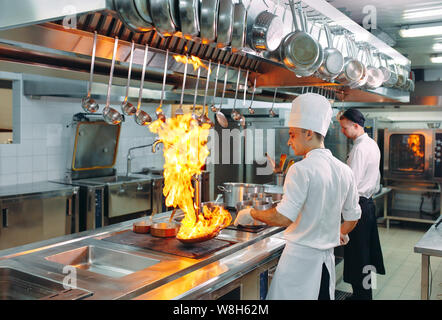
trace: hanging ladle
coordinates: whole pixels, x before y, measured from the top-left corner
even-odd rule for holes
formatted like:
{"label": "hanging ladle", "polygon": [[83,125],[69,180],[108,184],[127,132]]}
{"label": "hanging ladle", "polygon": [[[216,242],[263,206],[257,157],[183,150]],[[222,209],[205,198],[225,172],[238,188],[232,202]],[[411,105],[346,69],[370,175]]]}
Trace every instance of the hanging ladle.
{"label": "hanging ladle", "polygon": [[210,127],[213,127],[214,125],[210,118],[207,116],[208,110],[208,105],[207,108],[207,114],[206,111],[206,101],[210,77],[211,71],[211,60],[209,60],[209,64],[207,74],[206,80],[206,84],[204,98],[203,106],[203,110],[198,119],[199,124],[201,125],[205,123],[210,125]]}
{"label": "hanging ladle", "polygon": [[227,82],[228,72],[228,66],[226,66],[225,73],[223,89],[221,103],[216,115],[217,120],[221,127],[226,128],[228,127],[228,121],[224,114],[221,111],[221,110],[225,95],[225,91]]}
{"label": "hanging ladle", "polygon": [[273,100],[272,106],[269,112],[270,117],[275,117],[277,115],[273,110],[274,105],[275,103],[277,91],[277,88],[275,88],[275,90]]}
{"label": "hanging ladle", "polygon": [[149,114],[142,110],[141,109],[142,94],[143,92],[145,75],[146,67],[148,52],[148,46],[147,44],[145,45],[144,56],[142,72],[141,81],[139,92],[139,95],[137,107],[137,110],[135,114],[135,122],[139,125],[144,126],[149,125],[152,121],[152,120]]}
{"label": "hanging ladle", "polygon": [[97,33],[96,31],[94,32],[93,45],[91,62],[90,73],[90,79],[88,85],[88,91],[87,96],[82,99],[81,104],[83,109],[87,112],[94,113],[98,111],[99,107],[98,103],[91,97],[91,89],[93,80],[93,76],[95,60],[96,48],[97,37]]}
{"label": "hanging ladle", "polygon": [[165,122],[166,118],[162,110],[163,103],[165,90],[165,86],[167,75],[168,59],[169,51],[167,48],[166,52],[165,63],[164,67],[163,80],[162,86],[161,99],[160,104],[156,110],[156,114],[158,120],[159,119]]}
{"label": "hanging ladle", "polygon": [[233,109],[231,115],[232,119],[235,121],[239,121],[241,117],[241,114],[235,109],[237,100],[237,96],[238,92],[240,75],[241,74],[241,70],[239,67],[237,78],[235,94]]}
{"label": "hanging ladle", "polygon": [[256,89],[256,76],[254,80],[254,85],[252,93],[251,102],[248,108],[249,113],[253,115],[255,112],[256,111],[252,108],[253,100],[254,102],[254,97]]}
{"label": "hanging ladle", "polygon": [[220,67],[220,62],[218,62],[217,70],[216,73],[215,82],[213,98],[211,107],[211,111],[215,113],[219,110],[218,109],[215,105],[215,101],[217,86],[218,79]]}
{"label": "hanging ladle", "polygon": [[117,125],[123,120],[123,116],[115,109],[110,107],[110,95],[111,91],[113,74],[115,65],[115,61],[117,52],[118,44],[118,37],[116,37],[114,42],[114,46],[110,74],[108,88],[106,104],[104,109],[103,110],[103,117],[104,119],[108,124]]}
{"label": "hanging ladle", "polygon": [[124,115],[131,116],[135,114],[137,109],[136,108],[133,104],[128,101],[129,90],[130,84],[131,74],[133,61],[134,51],[134,41],[132,41],[131,50],[130,60],[129,65],[128,76],[126,90],[126,95],[122,104],[121,108]]}
{"label": "hanging ladle", "polygon": [[[249,70],[247,70],[246,75],[246,77],[244,85],[244,89],[243,104],[243,108],[245,108],[246,104],[247,87],[249,72]],[[240,120],[240,125],[244,128],[245,128],[246,120],[244,115],[241,115]]]}
{"label": "hanging ladle", "polygon": [[192,111],[192,118],[198,121],[198,117],[195,112],[197,96],[198,96],[198,87],[200,78],[201,68],[200,66],[198,69],[197,75],[197,79],[195,87],[194,98],[193,106]]}
{"label": "hanging ladle", "polygon": [[181,97],[180,101],[180,105],[178,109],[175,112],[176,115],[183,115],[184,113],[182,107],[183,103],[185,86],[187,74],[188,61],[188,57],[186,54],[186,60],[184,70],[183,82],[182,87]]}

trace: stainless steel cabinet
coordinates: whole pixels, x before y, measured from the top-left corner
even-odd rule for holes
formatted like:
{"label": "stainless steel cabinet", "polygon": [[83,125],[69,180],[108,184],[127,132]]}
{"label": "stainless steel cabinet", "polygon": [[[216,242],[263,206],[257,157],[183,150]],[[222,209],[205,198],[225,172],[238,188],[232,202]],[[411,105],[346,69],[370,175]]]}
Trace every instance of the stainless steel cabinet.
{"label": "stainless steel cabinet", "polygon": [[51,238],[73,233],[78,232],[78,200],[76,187],[70,189],[22,194],[0,196],[0,210],[1,214],[0,233],[0,249],[5,249],[38,241],[46,240]]}
{"label": "stainless steel cabinet", "polygon": [[146,180],[148,181],[132,182],[125,184],[108,184],[106,190],[107,204],[108,208],[107,209],[108,217],[111,218],[128,214],[133,213],[147,211],[152,208],[152,185],[151,180]]}

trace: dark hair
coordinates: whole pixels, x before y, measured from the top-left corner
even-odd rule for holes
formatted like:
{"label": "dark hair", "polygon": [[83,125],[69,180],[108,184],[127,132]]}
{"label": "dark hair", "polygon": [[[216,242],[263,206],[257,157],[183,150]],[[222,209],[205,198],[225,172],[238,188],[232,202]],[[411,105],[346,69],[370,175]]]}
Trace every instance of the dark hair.
{"label": "dark hair", "polygon": [[361,126],[362,127],[364,127],[365,122],[365,118],[361,112],[357,109],[353,108],[349,108],[343,113],[339,120],[343,119],[347,119]]}

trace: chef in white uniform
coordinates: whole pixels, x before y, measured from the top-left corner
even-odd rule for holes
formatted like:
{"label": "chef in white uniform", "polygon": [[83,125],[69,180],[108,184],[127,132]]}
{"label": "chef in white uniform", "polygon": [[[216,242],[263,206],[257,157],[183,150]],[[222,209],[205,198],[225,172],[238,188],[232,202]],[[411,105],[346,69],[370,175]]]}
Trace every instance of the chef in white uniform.
{"label": "chef in white uniform", "polygon": [[[262,211],[253,209],[245,209],[240,211],[235,221],[235,225],[251,225],[257,220],[275,226],[287,226],[284,234],[286,245],[279,262],[269,289],[267,299],[282,300],[294,299],[298,300],[334,299],[335,273],[334,248],[348,241],[347,234],[354,228],[362,212],[358,204],[359,199],[353,174],[349,167],[334,157],[329,150],[324,148],[324,141],[332,116],[332,111],[329,101],[321,95],[308,93],[298,97],[293,101],[289,121],[289,139],[288,144],[294,151],[295,155],[304,156],[304,159],[291,166],[287,174],[284,185],[284,194],[280,203],[274,208]],[[341,225],[341,212],[344,221]]]}
{"label": "chef in white uniform", "polygon": [[[348,245],[344,247],[344,268],[343,277],[344,281],[352,285],[353,295],[347,299],[351,300],[372,300],[371,277],[373,276],[372,271],[378,274],[385,275],[385,270],[380,242],[378,232],[376,218],[376,209],[373,201],[372,196],[380,187],[380,151],[376,142],[367,135],[364,130],[365,119],[362,113],[358,110],[354,108],[348,108],[339,118],[342,133],[348,138],[353,140],[353,147],[350,152],[347,161],[352,170],[355,177],[359,196],[359,203],[362,211],[361,218],[358,224],[349,235],[351,240]],[[364,280],[369,277],[371,281]]]}

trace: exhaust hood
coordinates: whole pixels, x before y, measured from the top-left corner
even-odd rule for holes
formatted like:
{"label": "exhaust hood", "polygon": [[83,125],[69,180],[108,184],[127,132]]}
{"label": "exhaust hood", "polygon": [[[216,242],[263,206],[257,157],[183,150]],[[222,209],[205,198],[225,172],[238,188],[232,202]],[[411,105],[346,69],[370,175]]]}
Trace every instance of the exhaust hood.
{"label": "exhaust hood", "polygon": [[[247,47],[240,51],[202,43],[199,38],[187,39],[179,33],[169,37],[162,37],[154,28],[145,8],[147,0],[42,0],[36,1],[28,0],[14,1],[0,0],[0,5],[3,9],[0,13],[0,67],[6,71],[29,73],[30,77],[25,77],[25,94],[33,96],[52,95],[56,96],[81,97],[87,92],[86,85],[89,74],[91,50],[94,30],[98,33],[96,61],[92,94],[102,97],[108,77],[114,36],[120,38],[114,75],[116,87],[122,87],[111,91],[124,97],[131,42],[135,41],[135,46],[130,97],[137,97],[145,43],[149,46],[148,60],[143,97],[151,101],[159,99],[166,49],[170,50],[166,88],[166,100],[172,103],[179,101],[184,65],[174,60],[173,55],[194,55],[207,65],[210,61],[221,64],[219,79],[223,79],[225,67],[230,66],[226,96],[233,98],[238,68],[244,70],[240,77],[244,83],[245,70],[249,70],[249,84],[256,77],[257,91],[254,99],[261,101],[272,101],[274,88],[278,88],[277,102],[290,101],[302,92],[304,87],[327,87],[335,90],[337,101],[368,103],[409,103],[409,92],[384,87],[375,90],[353,89],[326,82],[313,76],[298,78],[279,61],[269,59]],[[365,30],[324,0],[304,0],[304,4],[308,5],[310,15],[323,15],[338,25],[354,33],[362,35],[359,40],[368,41],[382,51],[406,66],[410,61]],[[185,100],[192,103],[197,71],[189,67]],[[255,3],[248,7],[247,25],[253,22],[259,12],[267,9],[263,3]],[[199,86],[205,88],[206,73],[203,69]],[[211,84],[209,92],[213,92],[214,72],[210,78]],[[65,79],[58,84],[53,81],[52,77]],[[63,81],[72,82],[72,87],[62,85]],[[222,81],[218,81],[218,93],[222,88]],[[45,76],[40,80],[32,75]],[[251,97],[251,85],[247,97]],[[198,94],[203,95],[203,89]]]}

